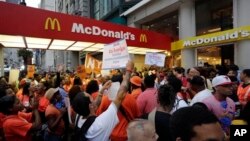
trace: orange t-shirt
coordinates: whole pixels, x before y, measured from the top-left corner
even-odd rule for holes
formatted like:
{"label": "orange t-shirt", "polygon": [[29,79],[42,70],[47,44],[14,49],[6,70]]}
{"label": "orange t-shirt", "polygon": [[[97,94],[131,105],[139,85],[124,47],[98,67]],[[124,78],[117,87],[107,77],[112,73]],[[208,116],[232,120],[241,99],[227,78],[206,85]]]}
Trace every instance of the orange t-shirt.
{"label": "orange t-shirt", "polygon": [[[248,102],[246,101],[250,101],[250,85],[247,86],[243,88],[242,86],[243,84],[242,82],[238,87],[237,94],[239,101],[243,106]],[[248,91],[248,95],[247,93]]]}
{"label": "orange t-shirt", "polygon": [[136,88],[138,89],[133,90],[131,94],[136,100],[138,97],[142,92],[141,88]]}
{"label": "orange t-shirt", "polygon": [[5,137],[7,141],[31,141],[31,137],[28,133],[32,126],[32,123],[30,123],[25,119],[24,118],[17,115],[10,115],[12,116],[8,116],[4,119],[3,120],[3,126]]}
{"label": "orange t-shirt", "polygon": [[[56,107],[51,104],[46,108],[45,115],[46,119],[48,116],[52,116],[56,118],[60,116],[60,112]],[[49,132],[51,132],[57,135],[63,135],[64,133],[64,128],[65,128],[63,119],[61,119],[58,126],[57,127],[54,132],[53,132],[49,130]]]}
{"label": "orange t-shirt", "polygon": [[[140,116],[140,112],[137,105],[135,98],[132,95],[128,94],[127,94],[124,99],[122,103],[122,106],[125,112],[126,112],[127,120],[120,111],[120,109],[117,114],[118,114],[119,122],[113,130],[110,137],[112,141],[127,141],[127,136],[126,129],[129,122],[127,119],[132,120],[139,117]],[[102,97],[102,101],[101,104],[98,108],[97,113],[97,115],[99,115],[105,111],[111,103],[111,101],[107,98],[109,97],[105,95]]]}
{"label": "orange t-shirt", "polygon": [[95,100],[99,93],[98,91],[91,94],[91,95],[94,100]]}

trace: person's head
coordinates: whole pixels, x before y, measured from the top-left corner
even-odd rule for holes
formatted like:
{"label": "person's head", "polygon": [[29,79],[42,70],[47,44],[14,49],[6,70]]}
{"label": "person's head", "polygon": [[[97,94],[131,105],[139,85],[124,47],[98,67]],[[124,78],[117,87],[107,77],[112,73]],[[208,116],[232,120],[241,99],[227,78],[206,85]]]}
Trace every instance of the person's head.
{"label": "person's head", "polygon": [[190,107],[185,107],[180,109],[173,113],[173,114],[170,119],[170,130],[172,133],[173,140],[178,141],[223,141],[224,139],[224,133],[217,118],[214,114],[207,110],[199,107],[192,106]]}
{"label": "person's head", "polygon": [[173,87],[173,88],[176,93],[181,91],[182,83],[182,81],[175,76],[174,75],[170,75],[167,80],[168,84]]}
{"label": "person's head", "polygon": [[189,80],[190,84],[190,88],[197,93],[205,89],[205,84],[204,79],[200,76],[194,76],[193,78]]}
{"label": "person's head", "polygon": [[51,104],[57,104],[55,103],[62,100],[62,97],[59,92],[59,88],[51,88],[47,90],[45,94],[45,97],[49,100]]}
{"label": "person's head", "polygon": [[49,89],[49,83],[45,80],[41,80],[36,87],[36,91],[38,95],[42,95],[46,93],[45,92]]}
{"label": "person's head", "polygon": [[207,105],[201,102],[197,102],[195,103],[191,106],[195,107],[204,108],[202,109],[208,110],[208,107],[206,106]]}
{"label": "person's head", "polygon": [[82,85],[82,81],[80,77],[76,76],[75,77],[73,83],[73,85]]}
{"label": "person's head", "polygon": [[227,74],[227,76],[230,76],[228,77],[232,76],[236,77],[237,75],[237,71],[230,69]]}
{"label": "person's head", "polygon": [[177,77],[179,77],[183,75],[184,74],[183,69],[185,68],[179,67],[175,67],[173,70],[173,74]]}
{"label": "person's head", "polygon": [[156,141],[158,138],[158,136],[155,129],[154,125],[151,121],[142,119],[137,119],[132,121],[128,124],[127,131],[128,141]]}
{"label": "person's head", "polygon": [[151,74],[151,75],[146,76],[144,80],[144,85],[145,83],[146,88],[150,88],[154,87],[156,76],[155,74]]}
{"label": "person's head", "polygon": [[199,73],[198,68],[193,67],[192,69],[191,67],[188,73],[188,77],[191,78],[194,76],[199,76],[200,75],[200,71]]}
{"label": "person's head", "polygon": [[[73,85],[69,91],[68,93],[70,100],[71,101],[73,101],[74,97],[80,92],[81,92],[81,87],[78,85]],[[71,102],[71,103],[72,103],[73,102]]]}
{"label": "person's head", "polygon": [[75,97],[74,97],[72,105],[73,110],[80,115],[84,117],[86,117],[90,114],[90,110],[91,102],[90,97],[85,95],[83,92],[78,93]]}
{"label": "person's head", "polygon": [[250,69],[245,69],[241,72],[240,77],[241,81],[245,82],[246,81],[249,79],[250,79]]}
{"label": "person's head", "polygon": [[219,75],[221,76],[216,76],[212,81],[212,85],[215,90],[215,93],[219,94],[223,96],[227,96],[232,95],[233,90],[232,88],[232,84],[233,84],[228,76],[224,75]]}
{"label": "person's head", "polygon": [[120,73],[116,73],[118,74],[113,75],[111,79],[112,82],[117,82],[122,83],[123,79],[123,75]]}
{"label": "person's head", "polygon": [[232,83],[232,88],[234,93],[235,92],[236,93],[238,88],[239,82],[237,78],[238,77],[233,76],[229,76],[230,79]]}
{"label": "person's head", "polygon": [[99,86],[97,81],[96,80],[92,80],[87,84],[86,88],[86,92],[90,94],[91,94],[98,91],[99,90]]}
{"label": "person's head", "polygon": [[24,108],[24,107],[19,100],[15,95],[7,95],[0,98],[0,112],[1,112],[6,115],[17,115],[18,112],[23,110]]}
{"label": "person's head", "polygon": [[130,81],[132,89],[140,88],[142,84],[142,79],[138,76],[132,76],[130,79]]}
{"label": "person's head", "polygon": [[174,106],[176,98],[176,93],[173,87],[167,84],[160,86],[158,90],[158,93],[157,100],[160,106],[164,108],[163,109],[169,108],[169,110],[173,110],[172,109]]}
{"label": "person's head", "polygon": [[31,83],[25,83],[23,87],[23,95],[28,95],[29,97],[30,90],[29,92],[30,84]]}

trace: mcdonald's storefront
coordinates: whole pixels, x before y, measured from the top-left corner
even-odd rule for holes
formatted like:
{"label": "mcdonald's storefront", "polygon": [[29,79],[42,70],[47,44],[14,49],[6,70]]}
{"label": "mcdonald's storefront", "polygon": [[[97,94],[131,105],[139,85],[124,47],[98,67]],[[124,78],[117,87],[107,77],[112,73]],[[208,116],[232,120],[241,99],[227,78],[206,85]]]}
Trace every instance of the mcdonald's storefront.
{"label": "mcdonald's storefront", "polygon": [[250,26],[248,25],[249,26],[244,26],[224,31],[198,36],[188,38],[174,42],[171,43],[171,51],[174,52],[181,51],[181,50],[194,48],[196,53],[196,65],[200,66],[204,66],[204,64],[213,65],[218,65],[216,64],[224,65],[228,65],[237,64],[237,60],[246,58],[245,59],[247,60],[247,56],[238,56],[236,51],[240,48],[236,45],[240,42],[250,40]]}
{"label": "mcdonald's storefront", "polygon": [[35,49],[56,50],[77,51],[98,52],[102,52],[105,44],[111,43],[120,39],[126,39],[128,47],[128,51],[133,54],[141,54],[143,55],[147,52],[161,52],[170,51],[171,41],[169,36],[150,31],[138,29],[111,23],[80,17],[63,14],[44,10],[38,9],[2,2],[0,2],[0,46],[8,48],[20,48]]}

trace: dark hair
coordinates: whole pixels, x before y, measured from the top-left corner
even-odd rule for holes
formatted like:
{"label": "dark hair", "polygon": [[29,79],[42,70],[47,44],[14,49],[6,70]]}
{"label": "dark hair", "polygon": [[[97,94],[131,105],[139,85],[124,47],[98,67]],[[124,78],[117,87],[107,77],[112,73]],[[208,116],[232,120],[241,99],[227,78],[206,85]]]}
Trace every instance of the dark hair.
{"label": "dark hair", "polygon": [[158,90],[158,100],[161,106],[164,107],[172,107],[170,108],[174,107],[176,97],[176,93],[173,88],[173,87],[167,84],[160,86]]}
{"label": "dark hair", "polygon": [[86,88],[86,92],[89,94],[93,94],[91,93],[96,92],[99,90],[99,86],[97,81],[96,80],[92,80],[87,84]]}
{"label": "dark hair", "polygon": [[201,102],[197,102],[195,103],[191,106],[195,107],[204,108],[202,109],[208,110],[208,107],[206,106],[207,105]]}
{"label": "dark hair", "polygon": [[194,137],[196,134],[193,130],[194,127],[199,125],[206,124],[214,123],[218,122],[218,120],[214,114],[209,111],[199,107],[195,106],[190,106],[192,107],[185,107],[180,109],[173,113],[173,114],[170,119],[170,130],[172,133],[173,138],[174,140],[178,137],[179,137],[184,141],[190,141],[192,137]]}
{"label": "dark hair", "polygon": [[25,95],[29,96],[29,91],[30,83],[25,83],[24,87],[23,88],[23,95]]}
{"label": "dark hair", "polygon": [[121,74],[115,74],[117,75],[113,75],[111,79],[112,82],[118,82],[122,83],[123,79],[123,75]]}
{"label": "dark hair", "polygon": [[176,93],[181,91],[182,83],[182,81],[175,76],[174,75],[170,75],[167,80],[169,85],[171,85],[175,91]]}
{"label": "dark hair", "polygon": [[146,76],[144,80],[144,85],[145,83],[146,88],[150,88],[154,87],[156,76],[157,75],[154,74]]}
{"label": "dark hair", "polygon": [[185,73],[183,72],[183,68],[181,67],[175,67],[174,70],[175,71],[180,74],[181,74]]}
{"label": "dark hair", "polygon": [[238,81],[237,77],[233,76],[227,76],[230,78],[231,82],[238,82]]}
{"label": "dark hair", "polygon": [[245,69],[241,72],[244,74],[248,77],[250,77],[250,69]]}
{"label": "dark hair", "polygon": [[89,115],[90,114],[89,105],[91,102],[89,97],[85,96],[84,92],[81,92],[77,94],[74,99],[72,105],[73,110],[80,115],[85,117]]}
{"label": "dark hair", "polygon": [[73,83],[73,85],[82,85],[82,82],[80,77],[76,76],[75,77]]}
{"label": "dark hair", "polygon": [[200,76],[194,76],[190,81],[189,79],[190,84],[198,86],[202,87],[200,86],[205,86],[205,84],[204,79]]}
{"label": "dark hair", "polygon": [[45,86],[43,87],[46,87],[45,91],[47,91],[50,87],[51,89],[51,87],[50,83],[46,80],[43,80],[39,82],[41,83]]}
{"label": "dark hair", "polygon": [[79,85],[73,85],[70,89],[68,93],[71,103],[72,103],[73,100],[76,95],[80,92],[81,92],[81,89]]}
{"label": "dark hair", "polygon": [[11,96],[7,95],[5,97],[4,95],[1,99],[0,97],[0,112],[2,112],[4,114],[9,115],[10,113],[9,108],[10,110],[13,106],[15,102],[16,98],[16,96],[14,95]]}

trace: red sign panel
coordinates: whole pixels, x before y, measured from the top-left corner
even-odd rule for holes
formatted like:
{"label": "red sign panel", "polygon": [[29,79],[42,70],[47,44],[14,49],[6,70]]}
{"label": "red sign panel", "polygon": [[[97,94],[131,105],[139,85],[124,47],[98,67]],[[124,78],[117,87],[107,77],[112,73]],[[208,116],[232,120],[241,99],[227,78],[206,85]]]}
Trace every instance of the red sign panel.
{"label": "red sign panel", "polygon": [[170,45],[171,41],[170,37],[165,35],[150,31],[142,30],[134,28],[124,26],[107,22],[99,21],[82,17],[73,16],[44,10],[22,6],[23,5],[9,4],[11,3],[0,2],[0,34],[11,35],[19,35],[31,37],[58,39],[89,42],[102,43],[106,44],[113,42],[122,38],[126,39],[128,45],[138,47],[152,48],[166,50],[170,50]]}

